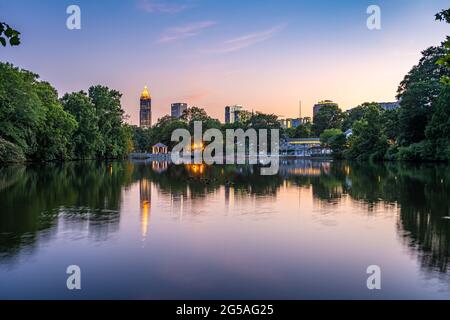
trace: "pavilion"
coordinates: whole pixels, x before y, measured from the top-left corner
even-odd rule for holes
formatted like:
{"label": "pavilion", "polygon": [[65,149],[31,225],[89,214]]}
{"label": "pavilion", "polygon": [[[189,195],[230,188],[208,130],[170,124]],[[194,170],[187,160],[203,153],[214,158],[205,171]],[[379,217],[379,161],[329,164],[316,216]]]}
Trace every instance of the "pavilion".
{"label": "pavilion", "polygon": [[167,154],[168,152],[168,146],[162,143],[158,143],[153,146],[152,147],[152,153],[155,154]]}

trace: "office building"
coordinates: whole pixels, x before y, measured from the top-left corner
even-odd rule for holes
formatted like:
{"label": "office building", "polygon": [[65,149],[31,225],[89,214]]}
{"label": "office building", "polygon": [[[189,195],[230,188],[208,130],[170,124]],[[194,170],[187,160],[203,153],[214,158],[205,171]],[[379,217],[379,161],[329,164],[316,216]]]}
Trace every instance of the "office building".
{"label": "office building", "polygon": [[144,89],[141,94],[140,99],[140,127],[145,128],[150,128],[151,126],[152,114],[151,101],[151,97],[148,89],[145,85]]}
{"label": "office building", "polygon": [[180,118],[182,115],[184,111],[188,109],[188,107],[187,103],[172,103],[171,106],[171,116],[175,118]]}

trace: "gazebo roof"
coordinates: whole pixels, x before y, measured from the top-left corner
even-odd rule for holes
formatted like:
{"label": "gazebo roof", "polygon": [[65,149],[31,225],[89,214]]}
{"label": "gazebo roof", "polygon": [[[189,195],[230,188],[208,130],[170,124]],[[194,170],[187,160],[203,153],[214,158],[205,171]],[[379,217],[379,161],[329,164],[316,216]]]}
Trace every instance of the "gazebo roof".
{"label": "gazebo roof", "polygon": [[153,146],[154,147],[162,148],[166,148],[168,147],[164,144],[162,143],[158,143]]}

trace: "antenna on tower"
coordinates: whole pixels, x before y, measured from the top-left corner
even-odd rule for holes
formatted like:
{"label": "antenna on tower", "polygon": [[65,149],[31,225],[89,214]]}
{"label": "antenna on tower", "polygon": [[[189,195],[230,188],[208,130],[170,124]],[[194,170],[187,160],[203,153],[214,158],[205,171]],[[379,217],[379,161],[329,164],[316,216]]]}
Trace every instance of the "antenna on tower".
{"label": "antenna on tower", "polygon": [[300,99],[299,101],[299,117],[301,120],[302,116],[302,104]]}

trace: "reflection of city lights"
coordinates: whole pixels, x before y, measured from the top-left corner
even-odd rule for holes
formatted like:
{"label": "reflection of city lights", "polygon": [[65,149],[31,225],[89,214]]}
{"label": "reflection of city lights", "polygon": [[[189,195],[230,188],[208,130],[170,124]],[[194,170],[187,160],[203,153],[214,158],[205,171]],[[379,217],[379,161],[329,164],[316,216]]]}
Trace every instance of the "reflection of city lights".
{"label": "reflection of city lights", "polygon": [[145,238],[147,234],[150,215],[151,205],[151,186],[150,182],[146,179],[142,179],[140,182],[140,192],[141,214],[141,232],[142,238]]}
{"label": "reflection of city lights", "polygon": [[143,201],[141,205],[142,209],[141,214],[141,231],[142,237],[146,237],[148,228],[148,224],[150,209],[150,202],[148,201]]}
{"label": "reflection of city lights", "polygon": [[196,174],[203,174],[205,169],[205,164],[190,164],[186,166],[189,172]]}
{"label": "reflection of city lights", "polygon": [[344,170],[345,170],[346,175],[349,175],[350,173],[350,167],[349,166],[345,166]]}
{"label": "reflection of city lights", "polygon": [[202,142],[198,143],[193,143],[192,146],[192,150],[203,150],[204,148],[204,143]]}
{"label": "reflection of city lights", "polygon": [[321,174],[321,170],[316,168],[293,168],[295,169],[291,169],[287,172],[293,175],[297,175],[312,176],[318,176]]}
{"label": "reflection of city lights", "polygon": [[159,173],[166,171],[168,168],[168,162],[166,161],[153,161],[152,164],[152,170]]}

